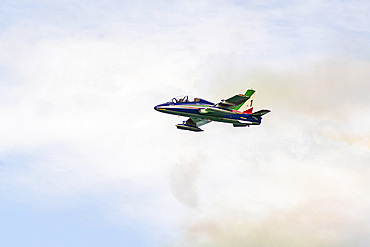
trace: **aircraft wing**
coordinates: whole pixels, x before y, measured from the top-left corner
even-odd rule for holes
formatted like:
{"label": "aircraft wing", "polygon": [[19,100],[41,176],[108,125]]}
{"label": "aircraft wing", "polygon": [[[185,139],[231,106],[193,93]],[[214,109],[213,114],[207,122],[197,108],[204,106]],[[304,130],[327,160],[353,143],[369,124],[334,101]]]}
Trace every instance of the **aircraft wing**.
{"label": "aircraft wing", "polygon": [[226,114],[230,114],[233,113],[229,110],[220,108],[213,107],[215,108],[205,108],[200,110],[199,112],[200,114],[204,114],[205,116],[209,115],[218,117],[219,116],[221,117]]}
{"label": "aircraft wing", "polygon": [[195,124],[195,126],[199,127],[200,126],[204,125],[210,122],[211,122],[211,120],[199,118],[189,118],[186,122],[186,124],[190,125]]}
{"label": "aircraft wing", "polygon": [[215,106],[222,109],[230,110],[239,105],[243,103],[249,99],[251,97],[241,94],[239,94],[225,100],[221,100],[221,102],[217,103]]}
{"label": "aircraft wing", "polygon": [[211,120],[199,118],[189,118],[189,119],[183,122],[183,124],[179,124],[175,126],[179,129],[181,129],[193,131],[204,131],[198,127],[206,124],[210,122],[211,122]]}

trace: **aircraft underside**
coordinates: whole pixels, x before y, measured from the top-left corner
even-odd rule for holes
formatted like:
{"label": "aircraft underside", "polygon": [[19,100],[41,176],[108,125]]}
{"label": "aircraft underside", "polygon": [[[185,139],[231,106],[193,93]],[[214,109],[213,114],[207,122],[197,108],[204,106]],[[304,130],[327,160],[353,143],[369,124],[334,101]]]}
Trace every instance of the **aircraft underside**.
{"label": "aircraft underside", "polygon": [[[203,115],[197,114],[185,113],[167,110],[166,113],[181,116],[189,117],[189,119],[185,121],[184,120],[182,124],[178,124],[175,126],[179,129],[194,131],[198,132],[203,130],[198,127],[213,121],[218,122],[231,123],[235,127],[244,127],[252,125],[259,125],[260,123],[261,122],[244,121],[240,121],[240,120],[222,117],[211,116],[207,116],[205,119]],[[196,120],[198,121],[193,121]]]}

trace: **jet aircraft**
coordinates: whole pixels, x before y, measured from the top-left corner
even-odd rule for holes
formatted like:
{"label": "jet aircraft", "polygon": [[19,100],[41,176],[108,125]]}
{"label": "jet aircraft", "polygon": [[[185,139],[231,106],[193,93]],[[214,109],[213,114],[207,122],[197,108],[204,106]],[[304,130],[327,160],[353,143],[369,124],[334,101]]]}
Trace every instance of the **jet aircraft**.
{"label": "jet aircraft", "polygon": [[270,110],[263,109],[253,113],[253,107],[255,92],[253,89],[248,89],[245,94],[239,94],[215,104],[209,101],[199,98],[186,96],[176,97],[166,103],[155,106],[154,109],[161,112],[181,116],[190,117],[181,124],[175,125],[179,129],[194,131],[204,131],[198,127],[213,121],[219,122],[232,123],[234,127],[243,127],[253,125],[260,125],[262,116],[270,112]]}

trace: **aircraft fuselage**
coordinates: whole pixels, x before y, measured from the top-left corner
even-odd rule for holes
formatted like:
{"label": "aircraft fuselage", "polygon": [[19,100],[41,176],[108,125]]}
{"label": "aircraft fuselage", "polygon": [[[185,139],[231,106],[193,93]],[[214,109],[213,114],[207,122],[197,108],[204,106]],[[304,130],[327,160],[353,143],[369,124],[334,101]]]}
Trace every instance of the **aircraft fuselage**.
{"label": "aircraft fuselage", "polygon": [[158,105],[153,108],[156,110],[164,113],[194,118],[203,119],[220,122],[232,123],[236,126],[240,126],[259,125],[261,122],[261,117],[251,116],[248,114],[234,110],[221,109],[216,107],[213,103],[207,101],[196,103],[192,102],[180,103],[173,103],[171,102]]}

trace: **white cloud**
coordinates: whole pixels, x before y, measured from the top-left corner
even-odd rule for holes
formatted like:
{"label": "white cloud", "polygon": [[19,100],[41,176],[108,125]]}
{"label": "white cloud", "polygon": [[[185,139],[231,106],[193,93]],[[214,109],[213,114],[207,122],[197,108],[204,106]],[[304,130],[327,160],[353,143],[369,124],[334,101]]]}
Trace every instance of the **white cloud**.
{"label": "white cloud", "polygon": [[[307,10],[301,6],[264,8],[258,5],[229,6],[226,2],[220,5],[180,2],[174,4],[160,3],[158,8],[152,10],[153,4],[103,6],[92,4],[80,19],[77,15],[82,6],[69,3],[57,19],[47,12],[33,23],[22,19],[7,28],[0,37],[1,71],[5,72],[1,82],[0,114],[4,120],[0,130],[0,151],[2,162],[1,189],[4,200],[21,201],[43,207],[66,207],[72,201],[78,206],[86,195],[104,201],[103,214],[112,222],[128,216],[166,230],[184,228],[184,245],[243,246],[266,246],[275,243],[282,246],[317,245],[339,246],[360,239],[367,244],[368,202],[369,171],[366,165],[369,159],[369,119],[366,115],[370,107],[367,98],[369,62],[352,58],[337,58],[348,52],[345,45],[337,57],[326,51],[325,39],[333,36],[319,36],[332,28],[329,20],[323,28],[318,23],[321,19],[307,21],[306,16],[320,12],[321,2]],[[233,128],[229,125],[212,123],[204,127],[205,133],[192,133],[177,130],[174,125],[184,119],[155,112],[152,107],[176,95],[187,93],[201,96],[214,101],[242,92],[249,87],[257,89],[256,108],[267,108],[273,111],[264,118],[262,125],[254,128]],[[309,36],[312,47],[304,51],[301,41]],[[76,30],[63,22],[70,17],[77,22]],[[340,29],[350,29],[351,23],[344,21]],[[90,23],[95,16],[105,17]],[[318,53],[311,57],[310,51]]]}

